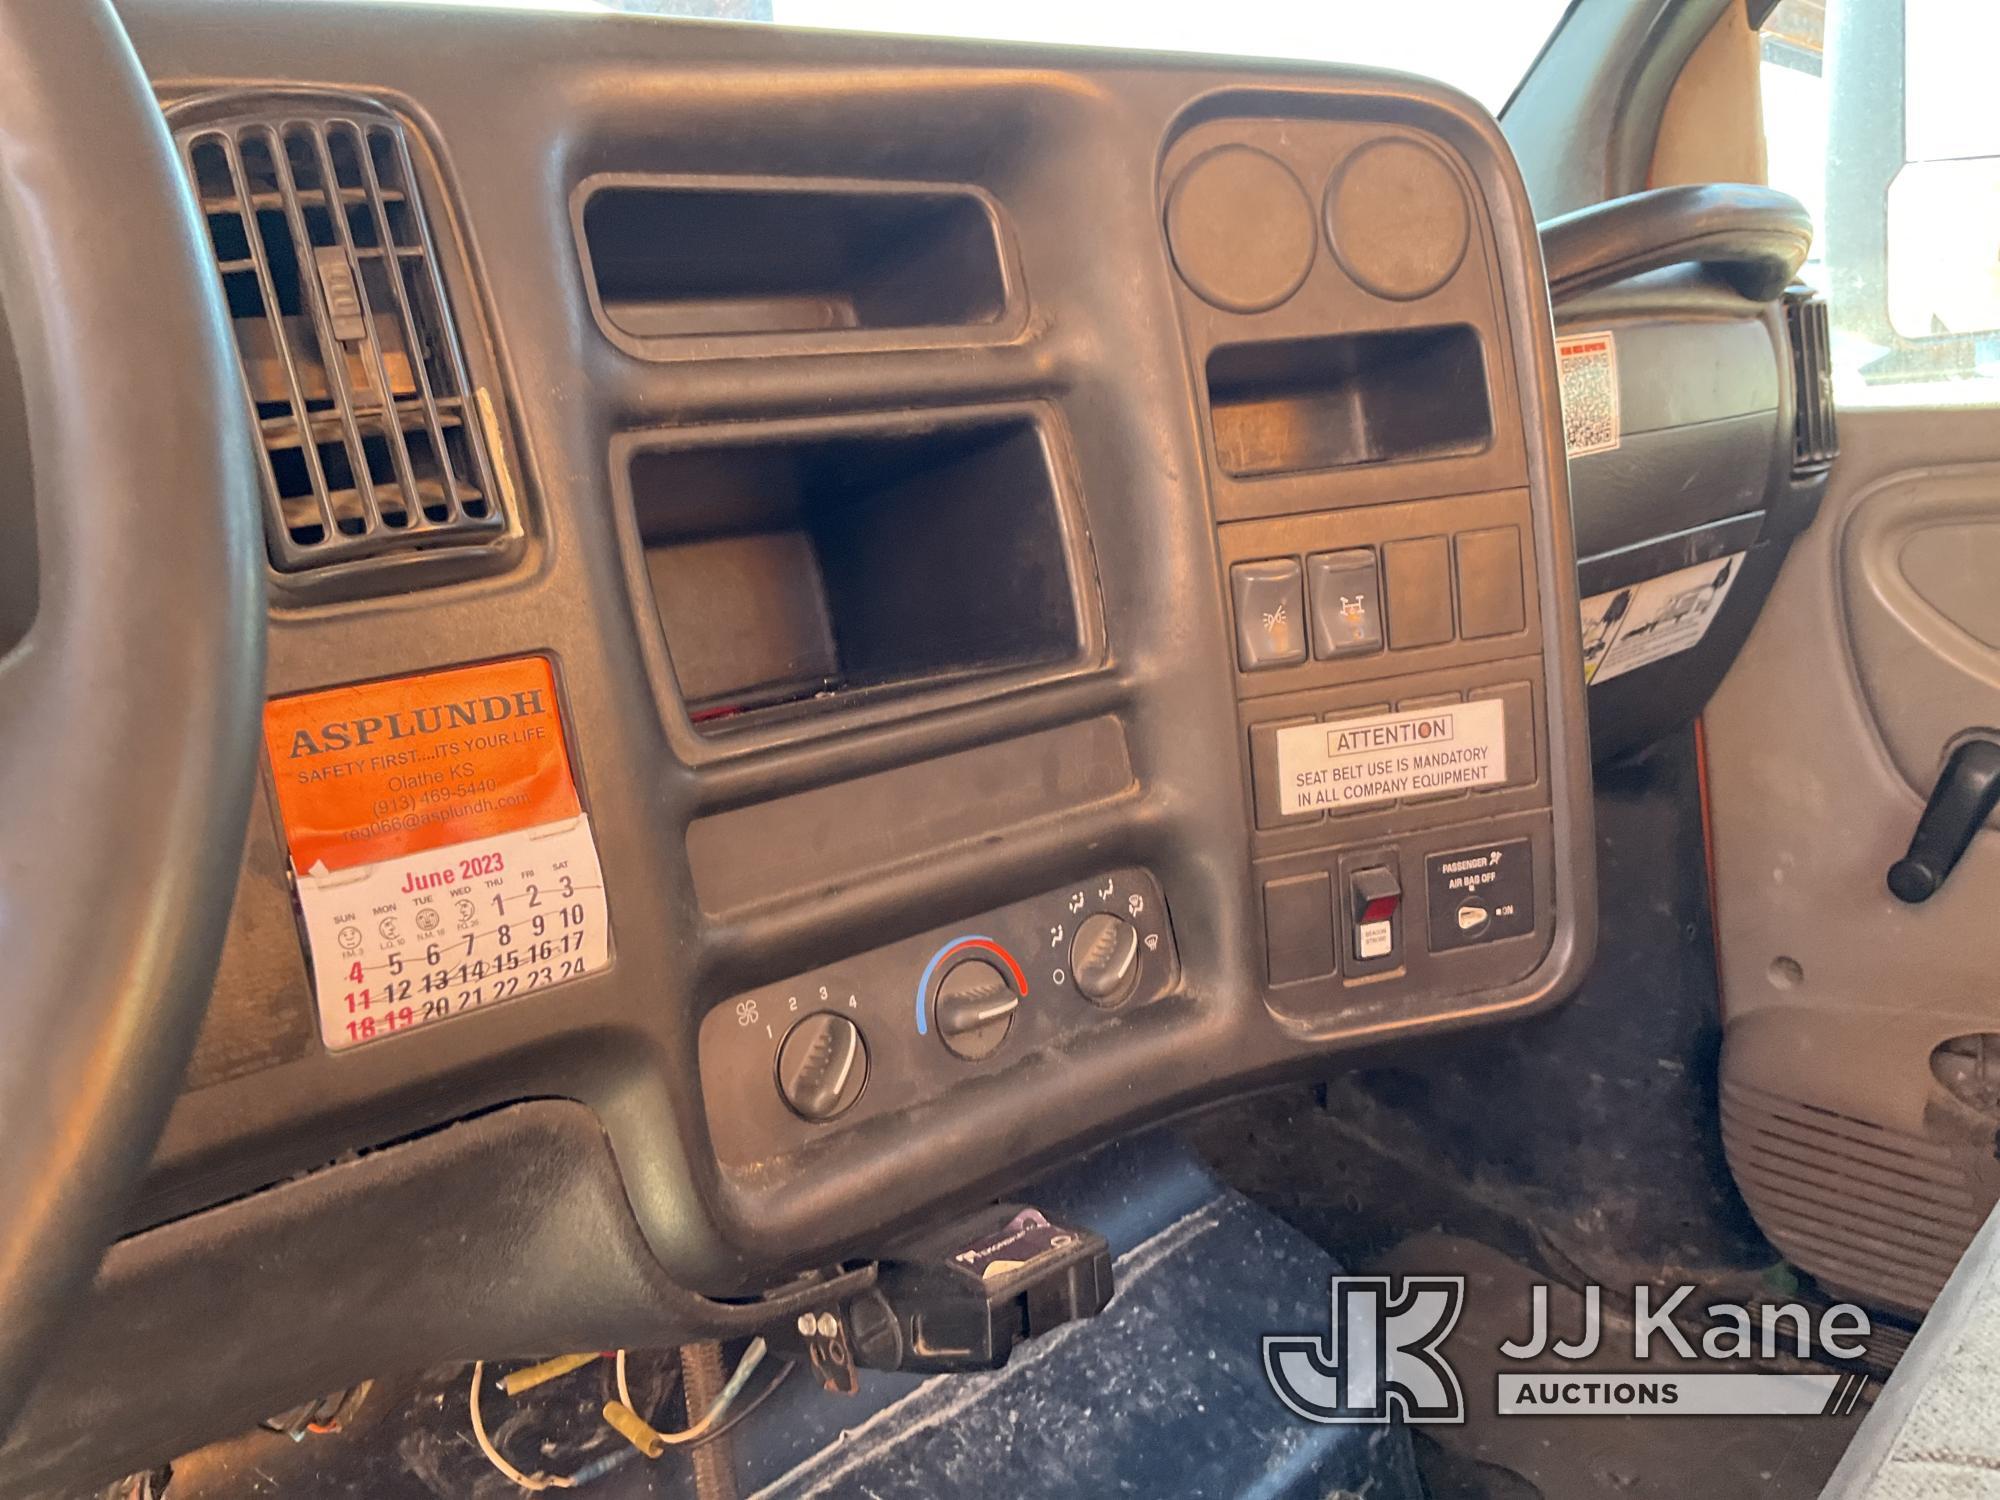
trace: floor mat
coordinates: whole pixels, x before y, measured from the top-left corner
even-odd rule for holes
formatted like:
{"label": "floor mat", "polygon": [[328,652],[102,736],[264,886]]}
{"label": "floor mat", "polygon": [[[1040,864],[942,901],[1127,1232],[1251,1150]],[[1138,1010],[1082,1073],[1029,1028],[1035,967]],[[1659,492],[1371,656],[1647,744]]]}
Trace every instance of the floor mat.
{"label": "floor mat", "polygon": [[[1505,1364],[1498,1346],[1526,1334],[1532,1287],[1548,1278],[1482,1244],[1451,1237],[1420,1234],[1368,1269],[1388,1274],[1463,1275],[1467,1280],[1465,1309],[1444,1350],[1459,1375],[1468,1402],[1465,1425],[1424,1427],[1418,1454],[1433,1500],[1682,1500],[1807,1500],[1818,1495],[1869,1407],[1866,1400],[1845,1417],[1497,1416],[1496,1379]],[[1632,1370],[1629,1324],[1606,1307],[1604,1346],[1569,1369],[1597,1373]],[[1583,1324],[1583,1298],[1568,1287],[1551,1288],[1549,1326],[1562,1337]],[[1660,1356],[1657,1343],[1647,1369],[1664,1374],[1688,1370],[1688,1361]]]}

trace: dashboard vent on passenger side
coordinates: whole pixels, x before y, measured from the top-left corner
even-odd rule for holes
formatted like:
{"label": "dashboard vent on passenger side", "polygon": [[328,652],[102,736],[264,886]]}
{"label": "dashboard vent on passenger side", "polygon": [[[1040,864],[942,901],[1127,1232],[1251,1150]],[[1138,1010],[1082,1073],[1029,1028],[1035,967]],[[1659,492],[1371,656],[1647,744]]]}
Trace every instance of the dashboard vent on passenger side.
{"label": "dashboard vent on passenger side", "polygon": [[407,140],[397,119],[364,101],[280,98],[259,100],[253,112],[173,114],[176,139],[206,222],[233,326],[247,397],[264,446],[268,549],[274,566],[285,574],[401,554],[490,546],[510,533],[498,444],[490,396],[469,377]]}
{"label": "dashboard vent on passenger side", "polygon": [[1796,285],[1786,293],[1785,304],[1796,394],[1794,424],[1794,477],[1825,473],[1839,452],[1834,399],[1828,311],[1824,297]]}

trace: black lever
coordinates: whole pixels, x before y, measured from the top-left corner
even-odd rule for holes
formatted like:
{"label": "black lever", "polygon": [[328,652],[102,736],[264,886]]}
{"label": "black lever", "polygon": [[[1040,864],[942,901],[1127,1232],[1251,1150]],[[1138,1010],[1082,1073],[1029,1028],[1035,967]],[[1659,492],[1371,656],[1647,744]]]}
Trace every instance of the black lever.
{"label": "black lever", "polygon": [[1928,800],[1906,854],[1890,868],[1886,881],[1892,894],[1906,903],[1919,904],[1935,894],[1954,868],[1975,835],[2000,803],[2000,743],[1985,739],[1970,739],[1961,744],[1950,756]]}

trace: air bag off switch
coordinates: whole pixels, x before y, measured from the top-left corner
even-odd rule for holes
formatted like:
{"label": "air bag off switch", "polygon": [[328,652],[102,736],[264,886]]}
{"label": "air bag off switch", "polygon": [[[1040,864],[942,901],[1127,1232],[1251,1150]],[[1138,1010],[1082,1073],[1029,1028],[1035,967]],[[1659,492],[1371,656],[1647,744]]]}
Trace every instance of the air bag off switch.
{"label": "air bag off switch", "polygon": [[1518,838],[1429,856],[1426,860],[1429,948],[1437,953],[1534,932],[1535,924],[1533,868],[1530,841]]}
{"label": "air bag off switch", "polygon": [[1354,870],[1349,878],[1353,926],[1352,941],[1354,958],[1365,963],[1392,961],[1398,956],[1398,921],[1402,898],[1399,880],[1391,868],[1377,865]]}

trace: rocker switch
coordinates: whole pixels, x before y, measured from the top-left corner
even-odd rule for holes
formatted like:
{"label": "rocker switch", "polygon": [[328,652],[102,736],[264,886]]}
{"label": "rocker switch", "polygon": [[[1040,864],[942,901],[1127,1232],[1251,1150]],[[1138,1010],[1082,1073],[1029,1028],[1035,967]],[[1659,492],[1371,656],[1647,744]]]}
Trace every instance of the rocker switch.
{"label": "rocker switch", "polygon": [[1383,866],[1371,866],[1351,872],[1350,883],[1353,952],[1358,960],[1369,962],[1394,958],[1398,946],[1396,937],[1397,921],[1402,895],[1395,871]]}

